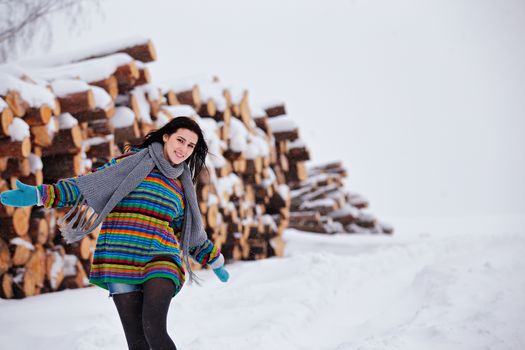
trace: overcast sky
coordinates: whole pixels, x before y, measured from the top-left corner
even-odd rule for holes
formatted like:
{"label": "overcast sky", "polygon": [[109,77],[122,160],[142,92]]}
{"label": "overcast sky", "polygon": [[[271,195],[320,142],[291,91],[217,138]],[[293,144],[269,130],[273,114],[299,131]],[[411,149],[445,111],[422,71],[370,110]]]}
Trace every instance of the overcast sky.
{"label": "overcast sky", "polygon": [[[137,35],[152,38],[158,53],[158,61],[150,66],[155,82],[199,74],[216,74],[226,83],[249,88],[252,100],[284,100],[291,117],[300,125],[300,134],[310,147],[314,162],[342,160],[349,171],[347,187],[366,196],[371,201],[371,211],[381,218],[414,217],[486,216],[500,214],[525,215],[525,44],[525,1],[454,0],[344,1],[290,1],[274,0],[256,1],[228,0],[181,1],[137,0],[123,2],[111,0],[103,2],[100,12],[90,19],[90,27],[78,35],[57,25],[58,32],[51,52],[57,53]],[[44,52],[37,47],[29,53],[33,56]]]}

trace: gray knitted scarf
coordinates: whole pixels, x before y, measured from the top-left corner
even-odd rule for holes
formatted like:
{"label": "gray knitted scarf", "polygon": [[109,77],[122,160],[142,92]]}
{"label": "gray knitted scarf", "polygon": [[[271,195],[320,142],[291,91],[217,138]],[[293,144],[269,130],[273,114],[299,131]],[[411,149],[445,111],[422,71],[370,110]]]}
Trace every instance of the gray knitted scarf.
{"label": "gray knitted scarf", "polygon": [[183,186],[185,197],[185,204],[184,223],[181,236],[181,248],[183,259],[191,281],[194,277],[189,262],[189,249],[203,244],[207,238],[202,222],[195,189],[192,182],[190,169],[185,162],[172,166],[165,157],[162,144],[155,142],[145,148],[125,158],[118,163],[89,174],[66,180],[71,182],[79,188],[81,194],[76,203],[58,222],[62,235],[67,243],[72,243],[80,240],[99,226],[116,205],[127,195],[136,188],[155,167],[165,176],[171,179],[180,178]]}

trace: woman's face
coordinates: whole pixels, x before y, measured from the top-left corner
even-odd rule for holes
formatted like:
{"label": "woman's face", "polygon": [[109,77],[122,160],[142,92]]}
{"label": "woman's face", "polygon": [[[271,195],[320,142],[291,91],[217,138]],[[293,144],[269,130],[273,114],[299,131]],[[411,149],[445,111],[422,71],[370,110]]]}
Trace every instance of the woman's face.
{"label": "woman's face", "polygon": [[176,132],[170,135],[166,134],[163,135],[164,147],[164,155],[167,160],[173,165],[179,164],[183,162],[190,157],[194,150],[197,144],[198,140],[198,135],[194,132],[188,129],[183,128],[179,128]]}

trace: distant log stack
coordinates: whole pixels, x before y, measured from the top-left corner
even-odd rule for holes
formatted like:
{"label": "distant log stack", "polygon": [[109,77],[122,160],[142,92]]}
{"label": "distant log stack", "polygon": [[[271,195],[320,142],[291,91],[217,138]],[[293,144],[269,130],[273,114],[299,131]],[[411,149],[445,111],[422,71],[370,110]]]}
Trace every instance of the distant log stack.
{"label": "distant log stack", "polygon": [[368,201],[360,195],[344,190],[343,179],[347,174],[340,161],[312,167],[308,170],[308,177],[306,181],[290,183],[291,191],[291,210],[289,227],[301,230],[322,233],[338,233],[342,232],[353,233],[376,233],[393,234],[393,229],[389,224],[378,221],[376,217],[367,211]]}
{"label": "distant log stack", "polygon": [[[283,232],[289,225],[306,230],[324,232],[329,223],[338,230],[377,230],[377,221],[368,214],[346,215],[344,209],[347,204],[361,209],[366,205],[360,197],[343,192],[340,181],[335,179],[330,183],[315,180],[320,169],[306,170],[305,163],[310,157],[307,147],[299,137],[298,126],[288,117],[283,102],[256,109],[250,105],[248,90],[222,85],[218,78],[181,82],[160,86],[153,84],[146,63],[156,60],[156,53],[150,39],[135,39],[109,49],[94,50],[88,55],[84,54],[65,56],[58,60],[37,63],[26,71],[19,66],[12,74],[0,73],[0,191],[15,188],[17,179],[31,185],[56,182],[60,179],[77,176],[104,164],[124,151],[125,146],[138,144],[147,133],[164,125],[177,116],[193,117],[202,126],[210,151],[206,163],[208,171],[202,171],[197,188],[198,200],[208,235],[221,250],[227,261],[260,259],[284,254]],[[32,295],[88,285],[87,278],[98,235],[95,231],[75,244],[65,245],[56,227],[56,220],[65,214],[65,209],[15,208],[0,205],[0,298],[21,298]]]}

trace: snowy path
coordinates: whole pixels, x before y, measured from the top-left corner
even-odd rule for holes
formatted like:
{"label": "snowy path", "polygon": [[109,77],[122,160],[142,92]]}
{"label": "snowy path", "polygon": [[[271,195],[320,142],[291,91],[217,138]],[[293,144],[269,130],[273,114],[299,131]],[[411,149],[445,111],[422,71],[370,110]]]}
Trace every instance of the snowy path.
{"label": "snowy path", "polygon": [[[208,270],[198,273],[204,281],[202,287],[185,287],[172,303],[169,318],[170,331],[180,349],[359,349],[524,349],[525,297],[525,236],[517,234],[420,235],[370,236],[325,236],[288,230],[286,234],[287,254],[285,258],[232,264],[228,267],[232,276],[230,284],[221,285]],[[97,287],[38,296],[18,301],[0,301],[0,342],[2,349],[126,349],[125,342],[114,306],[104,291]]]}

